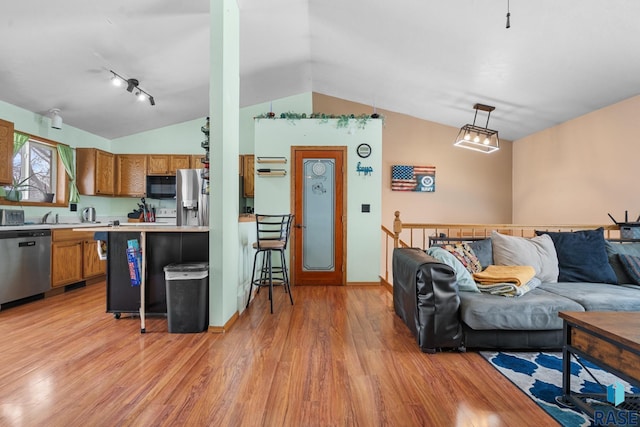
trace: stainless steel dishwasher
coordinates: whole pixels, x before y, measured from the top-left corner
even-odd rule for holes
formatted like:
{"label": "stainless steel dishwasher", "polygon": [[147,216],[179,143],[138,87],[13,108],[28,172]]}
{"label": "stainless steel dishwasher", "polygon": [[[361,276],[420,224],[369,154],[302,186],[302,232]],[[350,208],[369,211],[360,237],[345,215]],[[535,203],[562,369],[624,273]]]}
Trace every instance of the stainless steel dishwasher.
{"label": "stainless steel dishwasher", "polygon": [[51,289],[51,230],[45,229],[31,230],[0,231],[0,305],[9,302],[43,293]]}

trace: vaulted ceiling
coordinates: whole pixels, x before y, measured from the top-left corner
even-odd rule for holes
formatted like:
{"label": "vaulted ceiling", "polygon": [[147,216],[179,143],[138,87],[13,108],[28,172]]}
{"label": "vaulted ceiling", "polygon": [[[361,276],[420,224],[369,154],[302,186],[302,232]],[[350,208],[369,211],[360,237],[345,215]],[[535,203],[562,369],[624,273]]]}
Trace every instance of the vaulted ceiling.
{"label": "vaulted ceiling", "polygon": [[[507,0],[458,0],[452,1],[404,0],[387,1],[373,0],[238,0],[240,11],[240,106],[245,106],[312,91],[457,127],[473,120],[473,105],[478,102],[495,106],[489,126],[500,131],[501,138],[514,140],[640,93],[640,2],[633,0],[510,0],[511,28],[506,29]],[[23,0],[4,3],[0,17],[0,100],[46,116],[51,108],[60,108],[65,123],[110,139],[206,116],[209,108],[209,0],[111,0],[107,2]],[[133,95],[109,85],[110,70],[140,81],[140,88],[153,95],[156,105],[137,101]]]}

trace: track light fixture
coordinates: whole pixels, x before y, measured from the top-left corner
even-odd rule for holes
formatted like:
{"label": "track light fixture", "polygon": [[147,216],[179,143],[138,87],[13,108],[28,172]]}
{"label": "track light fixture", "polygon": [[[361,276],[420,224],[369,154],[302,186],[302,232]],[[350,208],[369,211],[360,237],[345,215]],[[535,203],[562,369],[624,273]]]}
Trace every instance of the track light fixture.
{"label": "track light fixture", "polygon": [[51,127],[54,129],[61,129],[63,121],[61,116],[59,114],[61,109],[55,108],[48,110],[51,115]]}
{"label": "track light fixture", "polygon": [[121,86],[126,83],[126,90],[131,93],[135,93],[139,100],[143,101],[148,100],[153,107],[155,103],[154,97],[147,92],[138,87],[139,81],[134,78],[126,79],[115,72],[111,70],[110,71],[112,74],[111,81],[113,85],[117,86]]}

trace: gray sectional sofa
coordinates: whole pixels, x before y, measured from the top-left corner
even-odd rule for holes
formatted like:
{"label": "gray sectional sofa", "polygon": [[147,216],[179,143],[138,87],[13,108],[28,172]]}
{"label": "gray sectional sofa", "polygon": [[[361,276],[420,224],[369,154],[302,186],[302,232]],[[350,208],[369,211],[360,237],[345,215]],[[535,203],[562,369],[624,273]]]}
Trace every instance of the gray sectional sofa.
{"label": "gray sectional sofa", "polygon": [[[543,278],[536,287],[522,295],[513,297],[492,294],[471,289],[466,285],[461,289],[457,287],[458,305],[447,304],[446,310],[457,310],[456,321],[462,329],[462,347],[481,349],[561,349],[563,341],[562,321],[558,316],[559,311],[640,311],[640,242],[606,241],[601,229],[569,233],[542,233],[534,239],[544,240],[548,250],[549,237],[553,243],[551,253],[541,255],[542,261],[536,257],[540,255],[539,247],[527,255],[528,248],[522,249],[519,245],[529,245],[532,240],[493,234],[491,238],[466,243],[483,268],[492,265],[536,264],[536,275]],[[396,248],[393,255],[394,295],[396,311],[413,332],[430,327],[424,324],[430,317],[424,314],[440,310],[437,306],[410,301],[416,297],[426,266],[446,263],[455,277],[459,272],[461,266],[430,256],[427,252],[410,248]],[[447,286],[446,280],[439,281],[436,277],[430,284],[436,293],[439,286]],[[502,240],[517,244],[506,249],[507,260]],[[427,352],[428,344],[418,342],[422,350]],[[557,277],[552,265],[557,260]]]}

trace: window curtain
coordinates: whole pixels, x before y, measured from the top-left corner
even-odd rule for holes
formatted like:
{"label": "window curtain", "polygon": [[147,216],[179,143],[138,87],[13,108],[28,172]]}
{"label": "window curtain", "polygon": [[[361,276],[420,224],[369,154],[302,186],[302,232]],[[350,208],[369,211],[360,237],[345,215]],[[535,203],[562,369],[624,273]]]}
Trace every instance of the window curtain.
{"label": "window curtain", "polygon": [[23,134],[19,132],[14,132],[14,140],[13,155],[15,156],[16,152],[17,154],[29,139],[29,135]]}
{"label": "window curtain", "polygon": [[73,149],[67,145],[57,144],[57,150],[59,155],[65,168],[65,170],[70,179],[70,183],[69,188],[70,194],[69,203],[75,203],[79,202],[79,193],[76,184],[76,175],[74,158]]}

